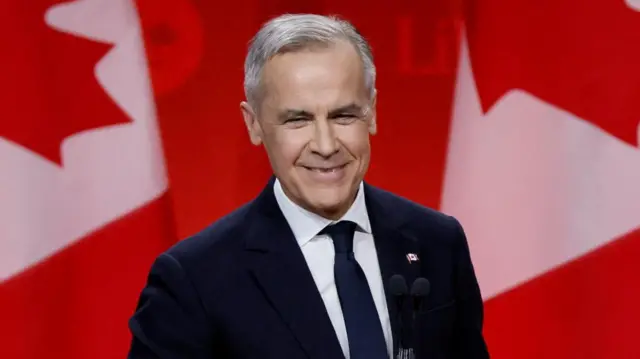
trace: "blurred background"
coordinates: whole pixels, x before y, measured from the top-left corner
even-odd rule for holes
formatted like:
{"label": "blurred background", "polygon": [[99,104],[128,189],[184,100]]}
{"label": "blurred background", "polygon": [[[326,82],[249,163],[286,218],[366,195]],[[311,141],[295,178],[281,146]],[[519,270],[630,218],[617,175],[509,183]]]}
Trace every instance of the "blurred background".
{"label": "blurred background", "polygon": [[239,0],[228,2],[197,0],[4,0],[0,14],[0,280],[0,358],[124,358],[130,341],[127,325],[153,259],[172,244],[196,232],[254,196],[262,189],[271,174],[263,149],[250,146],[240,115],[244,58],[248,40],[266,19],[287,12],[335,13],[353,22],[372,44],[378,70],[378,134],[373,139],[372,165],[366,181],[457,217],[465,227],[485,303],[485,332],[492,358],[640,358],[637,336],[640,317],[640,156],[637,131],[640,118],[640,1],[628,0],[396,0]]}

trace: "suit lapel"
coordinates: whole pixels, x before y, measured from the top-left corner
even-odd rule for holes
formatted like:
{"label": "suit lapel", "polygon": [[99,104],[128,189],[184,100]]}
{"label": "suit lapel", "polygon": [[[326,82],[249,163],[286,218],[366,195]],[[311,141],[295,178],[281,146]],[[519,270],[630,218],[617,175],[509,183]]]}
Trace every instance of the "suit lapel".
{"label": "suit lapel", "polygon": [[[391,277],[396,274],[404,276],[410,289],[411,285],[416,278],[420,276],[420,261],[409,261],[407,254],[420,254],[419,242],[408,233],[402,230],[402,224],[406,221],[402,212],[398,213],[398,208],[388,209],[389,204],[385,202],[379,190],[365,183],[365,190],[367,209],[371,224],[382,277],[393,335],[394,357],[397,352],[399,343],[399,332],[400,328],[398,308],[394,298],[390,292],[388,284]],[[405,305],[402,315],[405,325],[410,317],[409,306]]]}
{"label": "suit lapel", "polygon": [[301,250],[273,195],[273,178],[254,203],[250,226],[250,234],[247,238],[246,247],[250,270],[257,283],[271,304],[280,315],[307,354],[309,358],[327,359],[344,358],[340,345],[322,300]]}

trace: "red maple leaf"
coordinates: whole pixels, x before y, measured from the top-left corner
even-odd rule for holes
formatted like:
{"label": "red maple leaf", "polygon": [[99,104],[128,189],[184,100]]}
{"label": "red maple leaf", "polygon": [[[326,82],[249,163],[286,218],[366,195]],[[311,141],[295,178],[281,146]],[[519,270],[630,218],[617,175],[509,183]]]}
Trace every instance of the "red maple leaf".
{"label": "red maple leaf", "polygon": [[3,64],[0,68],[0,105],[2,109],[0,120],[0,136],[26,148],[57,164],[61,164],[60,144],[66,137],[82,131],[105,126],[129,122],[129,120],[99,85],[93,71],[96,64],[113,46],[95,42],[50,28],[45,22],[45,13],[51,6],[69,1],[63,0],[10,0],[3,4],[0,14],[0,33],[3,50]]}
{"label": "red maple leaf", "polygon": [[623,0],[509,0],[468,0],[466,4],[466,22],[472,65],[484,111],[488,111],[498,99],[511,89],[522,89],[540,98],[590,122],[629,144],[637,145],[637,128],[640,118],[640,13],[628,7]]}

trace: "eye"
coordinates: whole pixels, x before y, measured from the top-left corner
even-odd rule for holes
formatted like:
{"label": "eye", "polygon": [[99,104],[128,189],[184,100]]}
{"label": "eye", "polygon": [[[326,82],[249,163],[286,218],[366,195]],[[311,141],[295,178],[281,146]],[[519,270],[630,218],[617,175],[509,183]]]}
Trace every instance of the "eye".
{"label": "eye", "polygon": [[285,123],[298,123],[303,122],[307,120],[307,118],[301,117],[293,117],[295,118],[290,118],[286,119]]}
{"label": "eye", "polygon": [[337,115],[334,119],[337,123],[342,124],[350,124],[357,120],[358,118],[359,117],[353,114],[339,114],[341,115]]}
{"label": "eye", "polygon": [[292,117],[290,118],[289,118],[284,121],[284,125],[285,125],[290,128],[300,128],[304,127],[309,123],[310,119],[306,117]]}

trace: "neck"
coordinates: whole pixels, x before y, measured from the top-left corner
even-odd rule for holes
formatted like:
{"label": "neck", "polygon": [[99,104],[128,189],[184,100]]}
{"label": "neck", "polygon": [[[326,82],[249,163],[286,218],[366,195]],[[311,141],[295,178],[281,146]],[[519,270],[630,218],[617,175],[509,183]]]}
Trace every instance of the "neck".
{"label": "neck", "polygon": [[355,201],[356,197],[358,193],[358,188],[348,199],[348,200],[341,203],[334,207],[320,208],[312,207],[305,203],[297,199],[283,186],[282,187],[283,191],[288,198],[294,203],[308,211],[329,220],[336,221],[343,217],[351,207]]}

